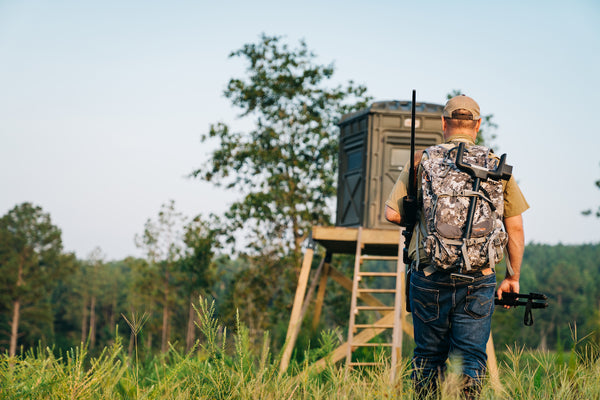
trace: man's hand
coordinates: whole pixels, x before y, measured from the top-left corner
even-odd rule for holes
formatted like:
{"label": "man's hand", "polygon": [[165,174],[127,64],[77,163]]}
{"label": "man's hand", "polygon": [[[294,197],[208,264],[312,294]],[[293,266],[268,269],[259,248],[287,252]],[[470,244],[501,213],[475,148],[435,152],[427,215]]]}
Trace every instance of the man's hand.
{"label": "man's hand", "polygon": [[[497,291],[497,295],[499,299],[502,299],[502,295],[504,292],[511,293],[519,293],[520,287],[518,278],[511,277],[507,277],[501,282]],[[505,305],[504,308],[508,309],[510,306]]]}

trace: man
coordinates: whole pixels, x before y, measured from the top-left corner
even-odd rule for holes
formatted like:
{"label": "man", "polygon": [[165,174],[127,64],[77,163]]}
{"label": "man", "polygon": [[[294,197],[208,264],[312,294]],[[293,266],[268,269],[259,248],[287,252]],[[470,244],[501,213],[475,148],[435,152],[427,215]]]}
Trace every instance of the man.
{"label": "man", "polygon": [[[413,314],[415,346],[413,361],[413,377],[416,391],[421,397],[437,389],[437,381],[443,377],[449,353],[456,354],[461,358],[464,377],[464,390],[467,397],[478,397],[482,379],[486,370],[486,344],[490,334],[496,281],[493,265],[474,269],[436,266],[425,250],[423,242],[426,224],[424,215],[422,182],[423,164],[428,158],[428,153],[419,152],[415,157],[418,190],[417,199],[419,203],[416,223],[409,249],[409,256],[412,261],[409,300]],[[502,180],[500,206],[504,205],[502,214],[497,219],[502,220],[508,239],[506,246],[509,264],[513,269],[507,268],[507,274],[497,290],[498,297],[502,297],[503,292],[519,292],[519,278],[524,246],[522,214],[529,207],[512,175],[508,182]],[[454,148],[463,141],[467,148],[474,145],[481,123],[479,104],[469,97],[462,95],[449,99],[443,111],[442,124],[446,150]],[[406,196],[409,177],[408,163],[401,173],[386,203],[385,216],[388,221],[399,225],[405,219],[402,199]]]}

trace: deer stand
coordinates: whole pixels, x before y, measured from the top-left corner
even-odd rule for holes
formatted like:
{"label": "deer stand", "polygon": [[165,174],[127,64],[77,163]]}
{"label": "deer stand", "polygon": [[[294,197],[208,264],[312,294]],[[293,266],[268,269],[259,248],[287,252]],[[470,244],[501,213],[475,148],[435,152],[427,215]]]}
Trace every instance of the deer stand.
{"label": "deer stand", "polygon": [[[401,230],[313,226],[311,244],[305,252],[289,323],[280,366],[280,375],[287,370],[302,322],[316,292],[312,329],[317,330],[323,306],[327,282],[329,278],[351,292],[351,307],[347,341],[334,350],[331,354],[311,365],[312,371],[319,371],[325,368],[327,364],[345,359],[347,368],[375,365],[380,363],[356,361],[351,354],[360,347],[391,347],[391,382],[395,381],[398,367],[401,357],[403,332],[413,338],[413,329],[405,305],[405,266],[402,260],[402,239]],[[332,254],[355,254],[355,265],[353,280],[347,277],[331,265]],[[499,378],[491,334],[487,345],[488,361],[488,368],[493,385],[499,388]],[[370,261],[395,261],[395,270],[391,272],[371,271],[363,265]],[[314,274],[310,286],[308,284],[316,243],[324,247],[326,252]],[[380,280],[390,279],[394,282],[386,289],[367,286],[366,281],[375,279]],[[359,323],[356,316],[370,312],[379,313],[379,318],[369,323]],[[370,342],[374,338],[389,329],[393,330],[391,342]],[[393,294],[393,304],[384,304],[378,295],[384,293]]]}
{"label": "deer stand", "polygon": [[[307,292],[309,275],[314,254],[314,245],[309,247],[305,253],[289,324],[280,367],[281,374],[287,370],[293,349],[304,317],[317,288],[312,325],[314,330],[318,326],[323,306],[327,281],[330,278],[352,293],[348,340],[327,357],[328,362],[336,362],[345,358],[347,367],[377,365],[373,362],[368,363],[352,360],[352,354],[358,347],[391,347],[392,368],[391,379],[395,379],[396,367],[401,357],[403,331],[412,337],[412,325],[406,320],[407,315],[404,304],[404,284],[405,270],[401,255],[402,250],[400,230],[333,227],[324,227],[314,226],[311,239],[325,248],[326,254],[313,276],[312,282]],[[331,256],[335,254],[355,254],[354,279],[348,278],[331,265]],[[373,261],[394,261],[394,270],[385,272],[369,270],[364,266]],[[393,330],[391,342],[383,343],[373,343],[369,341],[389,329]],[[359,323],[356,316],[376,312],[379,318],[370,317],[373,322]],[[318,370],[325,367],[327,360],[323,359],[316,362],[312,367]],[[392,303],[385,304],[378,295],[387,294]],[[388,280],[387,288],[383,289],[375,281]]]}

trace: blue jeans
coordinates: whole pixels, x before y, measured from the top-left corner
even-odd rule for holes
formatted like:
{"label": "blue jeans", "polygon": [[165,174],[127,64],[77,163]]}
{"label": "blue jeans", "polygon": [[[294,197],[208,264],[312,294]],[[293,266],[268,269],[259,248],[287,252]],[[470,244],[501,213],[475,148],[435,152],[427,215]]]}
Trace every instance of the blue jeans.
{"label": "blue jeans", "polygon": [[490,334],[492,313],[494,309],[494,296],[496,281],[495,274],[484,276],[479,273],[473,274],[473,281],[451,277],[450,273],[439,271],[427,276],[421,271],[412,271],[410,282],[410,303],[413,314],[414,336],[416,346],[412,360],[413,370],[413,378],[418,386],[424,384],[435,384],[434,380],[445,373],[447,356],[451,353],[461,356],[463,373],[479,383],[485,374],[487,357],[486,346]]}

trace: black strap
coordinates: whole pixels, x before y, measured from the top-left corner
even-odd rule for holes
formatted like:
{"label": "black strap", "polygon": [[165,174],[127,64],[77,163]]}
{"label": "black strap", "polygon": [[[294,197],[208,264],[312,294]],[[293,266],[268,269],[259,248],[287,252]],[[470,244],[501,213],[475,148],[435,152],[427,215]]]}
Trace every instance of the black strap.
{"label": "black strap", "polygon": [[527,326],[532,326],[534,321],[532,312],[533,302],[531,298],[529,298],[526,304],[526,306],[524,316],[524,325]]}

